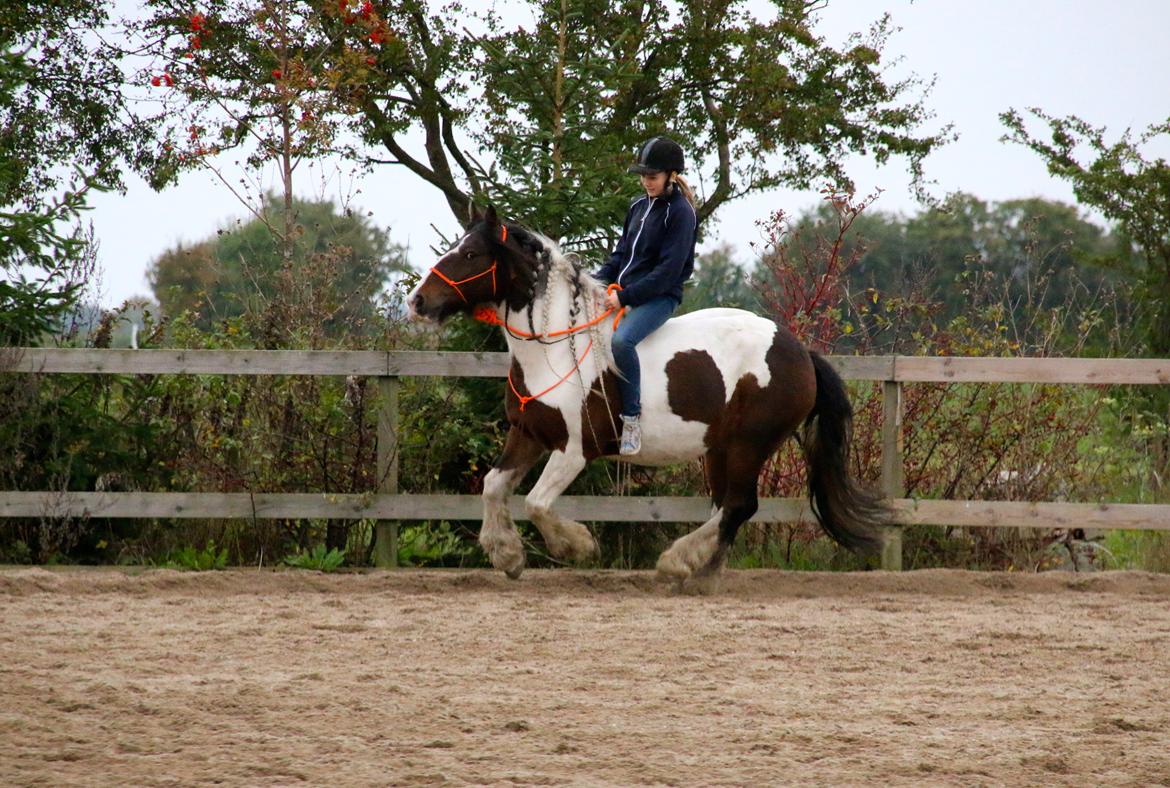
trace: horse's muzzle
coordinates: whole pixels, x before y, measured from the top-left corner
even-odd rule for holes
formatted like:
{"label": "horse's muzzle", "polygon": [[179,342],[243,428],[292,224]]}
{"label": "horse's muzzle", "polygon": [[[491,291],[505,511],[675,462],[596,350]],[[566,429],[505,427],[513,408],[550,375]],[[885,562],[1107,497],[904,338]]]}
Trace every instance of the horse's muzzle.
{"label": "horse's muzzle", "polygon": [[407,300],[407,315],[410,320],[415,320],[428,319],[424,313],[425,305],[425,298],[421,292],[415,291]]}

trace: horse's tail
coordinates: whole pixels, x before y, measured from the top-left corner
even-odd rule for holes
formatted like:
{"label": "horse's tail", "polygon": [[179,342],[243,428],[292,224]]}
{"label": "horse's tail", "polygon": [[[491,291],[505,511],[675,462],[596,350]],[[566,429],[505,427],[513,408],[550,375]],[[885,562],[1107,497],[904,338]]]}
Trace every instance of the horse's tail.
{"label": "horse's tail", "polygon": [[881,497],[861,486],[849,473],[847,466],[853,413],[843,381],[829,363],[814,351],[811,355],[816,377],[816,402],[805,422],[803,445],[809,469],[809,486],[810,504],[821,526],[835,541],[855,552],[876,551],[881,545],[880,527],[889,520],[889,510]]}

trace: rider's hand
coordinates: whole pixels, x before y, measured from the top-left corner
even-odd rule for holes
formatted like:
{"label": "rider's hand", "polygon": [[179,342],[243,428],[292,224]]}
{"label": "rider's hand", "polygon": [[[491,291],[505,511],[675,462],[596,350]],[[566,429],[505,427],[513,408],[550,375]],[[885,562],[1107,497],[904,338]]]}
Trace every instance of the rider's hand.
{"label": "rider's hand", "polygon": [[606,296],[606,306],[612,309],[620,311],[623,308],[618,297],[617,291],[609,291]]}

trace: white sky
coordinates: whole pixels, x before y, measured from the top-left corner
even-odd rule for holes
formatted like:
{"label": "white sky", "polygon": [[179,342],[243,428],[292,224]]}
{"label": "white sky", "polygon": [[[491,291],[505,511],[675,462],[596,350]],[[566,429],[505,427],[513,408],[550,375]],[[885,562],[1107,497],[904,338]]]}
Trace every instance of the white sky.
{"label": "white sky", "polygon": [[[831,44],[841,44],[850,32],[863,30],[886,10],[901,29],[891,40],[885,55],[905,58],[900,68],[926,78],[937,75],[937,83],[926,104],[936,112],[935,124],[953,123],[960,138],[926,159],[926,174],[937,197],[962,189],[990,202],[1034,196],[1073,202],[1072,189],[1048,175],[1040,159],[1022,146],[998,142],[1004,131],[997,117],[1002,110],[1037,106],[1056,116],[1075,114],[1117,136],[1127,127],[1139,132],[1170,117],[1170,3],[1165,0],[1121,0],[1113,5],[1094,0],[985,0],[979,3],[950,0],[830,0],[818,30]],[[210,173],[191,173],[176,187],[157,194],[131,176],[127,193],[96,195],[90,215],[100,246],[99,258],[104,274],[100,295],[103,306],[116,306],[126,299],[151,293],[144,275],[149,262],[175,243],[201,241],[246,212]],[[411,263],[420,270],[434,263],[428,247],[438,240],[431,223],[450,236],[458,227],[437,191],[400,169],[386,167],[359,184],[320,183],[305,177],[304,197],[333,196],[358,189],[352,207],[373,212],[372,221],[390,227],[391,239],[409,247]],[[779,207],[794,215],[816,205],[817,192],[780,190],[743,199],[722,208],[704,246],[731,242],[742,262],[750,259],[749,243],[759,239],[755,223]],[[904,161],[894,160],[881,170],[861,159],[849,163],[859,194],[884,189],[875,209],[911,213],[919,209],[908,189]],[[1149,153],[1170,157],[1165,145]]]}

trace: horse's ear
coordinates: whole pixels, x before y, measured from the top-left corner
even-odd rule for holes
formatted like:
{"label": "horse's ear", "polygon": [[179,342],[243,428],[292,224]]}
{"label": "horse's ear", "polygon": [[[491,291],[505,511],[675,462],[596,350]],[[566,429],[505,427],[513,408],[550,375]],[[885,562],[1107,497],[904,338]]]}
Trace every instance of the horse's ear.
{"label": "horse's ear", "polygon": [[499,223],[498,215],[493,205],[489,204],[483,218],[489,229],[494,229]]}
{"label": "horse's ear", "polygon": [[468,206],[468,215],[469,225],[474,224],[484,218],[483,214],[478,205],[478,204],[473,201],[469,201]]}

